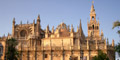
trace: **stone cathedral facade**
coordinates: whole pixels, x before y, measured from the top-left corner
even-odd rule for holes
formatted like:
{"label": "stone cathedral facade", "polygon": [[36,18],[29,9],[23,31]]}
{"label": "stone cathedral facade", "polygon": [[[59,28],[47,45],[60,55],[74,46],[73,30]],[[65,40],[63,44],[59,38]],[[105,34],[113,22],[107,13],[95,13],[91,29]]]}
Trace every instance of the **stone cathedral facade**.
{"label": "stone cathedral facade", "polygon": [[56,27],[55,29],[53,26],[51,31],[49,28],[49,24],[45,30],[44,31],[41,27],[41,22],[40,15],[38,15],[37,21],[33,20],[33,23],[22,24],[22,21],[20,24],[16,24],[15,17],[13,20],[12,30],[12,34],[8,34],[8,36],[6,37],[4,36],[0,38],[0,42],[3,46],[3,53],[4,53],[2,57],[0,58],[4,59],[5,55],[5,45],[6,45],[5,41],[10,38],[15,38],[19,43],[17,47],[15,47],[19,50],[20,54],[20,59],[18,60],[92,60],[93,57],[97,55],[98,55],[98,50],[102,50],[103,52],[107,54],[110,59],[110,60],[114,60],[115,59],[114,44],[114,39],[110,45],[108,41],[105,37],[104,39],[104,35],[102,31],[100,32],[99,20],[96,20],[96,13],[94,7],[94,5],[92,4],[90,12],[90,19],[87,23],[88,31],[88,36],[85,36],[83,31],[82,26],[81,19],[79,25],[77,28],[77,31],[74,31],[74,29],[73,25],[69,26],[64,23],[63,22]]}

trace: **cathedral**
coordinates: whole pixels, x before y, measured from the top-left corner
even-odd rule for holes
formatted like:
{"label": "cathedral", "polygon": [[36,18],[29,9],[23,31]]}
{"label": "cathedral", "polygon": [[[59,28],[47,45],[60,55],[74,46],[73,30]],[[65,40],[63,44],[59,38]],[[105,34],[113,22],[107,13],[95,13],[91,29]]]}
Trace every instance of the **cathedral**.
{"label": "cathedral", "polygon": [[12,34],[8,34],[8,36],[6,36],[0,37],[0,47],[2,44],[3,48],[3,54],[0,58],[4,60],[6,49],[6,40],[12,38],[16,39],[18,42],[17,48],[20,53],[20,57],[19,60],[92,60],[93,57],[98,55],[98,51],[100,50],[107,54],[110,60],[115,60],[114,42],[114,40],[112,40],[112,44],[109,44],[109,42],[105,37],[104,39],[104,34],[102,29],[100,33],[100,25],[99,20],[96,19],[96,13],[94,8],[94,4],[92,4],[90,12],[90,20],[87,22],[88,34],[89,35],[85,36],[83,31],[82,26],[81,20],[80,20],[78,28],[77,26],[77,31],[74,31],[74,29],[73,25],[70,26],[65,24],[64,22],[60,23],[56,28],[52,27],[52,30],[49,29],[49,24],[44,31],[41,27],[41,22],[40,15],[38,15],[37,20],[38,21],[33,20],[33,23],[30,23],[22,24],[22,21],[20,24],[16,24],[15,18],[13,18],[12,29]]}

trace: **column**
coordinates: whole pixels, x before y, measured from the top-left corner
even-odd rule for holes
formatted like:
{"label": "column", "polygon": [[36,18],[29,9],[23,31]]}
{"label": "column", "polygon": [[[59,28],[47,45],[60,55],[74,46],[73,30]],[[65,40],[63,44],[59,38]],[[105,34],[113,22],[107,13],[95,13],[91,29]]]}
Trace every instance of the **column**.
{"label": "column", "polygon": [[88,51],[87,60],[90,60],[90,51]]}
{"label": "column", "polygon": [[89,50],[89,40],[87,40],[87,50]]}
{"label": "column", "polygon": [[98,49],[97,39],[96,42],[96,49]]}

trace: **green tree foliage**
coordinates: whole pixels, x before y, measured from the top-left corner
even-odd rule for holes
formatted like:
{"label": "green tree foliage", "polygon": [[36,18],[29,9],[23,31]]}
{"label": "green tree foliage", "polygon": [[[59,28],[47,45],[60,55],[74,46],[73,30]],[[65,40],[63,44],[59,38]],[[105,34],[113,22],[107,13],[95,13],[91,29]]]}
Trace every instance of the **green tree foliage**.
{"label": "green tree foliage", "polygon": [[[120,22],[118,21],[117,21],[113,23],[113,28],[112,28],[113,30],[116,26],[117,27],[119,28],[120,26]],[[117,33],[120,34],[120,28]]]}
{"label": "green tree foliage", "polygon": [[[113,28],[112,28],[113,30],[116,26],[117,27],[119,28],[120,26],[120,22],[118,21],[117,21],[113,23]],[[115,50],[119,53],[117,54],[120,54],[120,43],[119,43],[115,46]],[[117,33],[120,35],[120,28]]]}
{"label": "green tree foliage", "polygon": [[115,47],[115,49],[118,53],[120,56],[120,43],[118,43]]}
{"label": "green tree foliage", "polygon": [[8,39],[6,43],[7,43],[7,49],[6,56],[7,58],[5,59],[10,60],[18,60],[19,56],[19,54],[16,48],[16,47],[18,43],[15,39],[11,38],[12,39]]}
{"label": "green tree foliage", "polygon": [[109,57],[108,59],[107,54],[103,53],[102,51],[98,51],[98,56],[93,57],[93,60],[109,60]]}

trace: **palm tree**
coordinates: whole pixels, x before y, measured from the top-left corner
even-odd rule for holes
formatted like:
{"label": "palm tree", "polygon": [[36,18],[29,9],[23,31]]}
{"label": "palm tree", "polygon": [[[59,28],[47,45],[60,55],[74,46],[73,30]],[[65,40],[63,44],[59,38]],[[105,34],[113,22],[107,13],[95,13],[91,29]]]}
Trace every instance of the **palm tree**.
{"label": "palm tree", "polygon": [[107,55],[108,54],[103,53],[103,51],[99,50],[98,52],[98,56],[95,56],[94,55],[93,60],[109,60],[109,59]]}
{"label": "palm tree", "polygon": [[[116,27],[118,27],[119,29],[120,25],[120,21],[117,21],[113,23],[113,28],[112,29],[114,29]],[[120,43],[118,43],[115,47],[115,49],[118,53],[120,56]],[[120,28],[117,33],[119,34],[120,37]]]}
{"label": "palm tree", "polygon": [[[120,21],[117,21],[113,23],[113,28],[112,29],[114,29],[116,27],[118,27],[119,29],[120,25]],[[120,34],[120,28],[117,33]]]}
{"label": "palm tree", "polygon": [[19,56],[18,49],[17,51],[16,47],[18,44],[18,42],[13,38],[9,39],[8,39],[6,43],[7,43],[7,50],[6,54],[7,60],[18,60]]}

